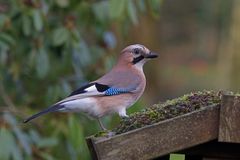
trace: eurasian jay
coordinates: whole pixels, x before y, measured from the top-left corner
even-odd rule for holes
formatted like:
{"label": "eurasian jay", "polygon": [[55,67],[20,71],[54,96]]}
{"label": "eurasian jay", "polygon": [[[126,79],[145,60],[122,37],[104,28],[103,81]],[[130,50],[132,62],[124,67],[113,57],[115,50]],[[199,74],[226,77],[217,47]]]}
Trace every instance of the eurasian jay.
{"label": "eurasian jay", "polygon": [[135,103],[143,93],[145,88],[146,83],[146,79],[143,71],[143,67],[144,63],[150,59],[158,57],[157,54],[152,52],[144,46],[139,44],[134,44],[136,45],[131,45],[122,50],[119,59],[117,63],[111,70],[111,71],[100,78],[87,84],[72,92],[69,96],[38,113],[33,115],[23,121],[26,123],[31,120],[47,113],[52,112],[56,112],[60,111],[67,112],[83,112],[92,117],[97,119],[102,129],[106,130],[103,124],[101,123],[100,118],[107,115],[114,113],[118,113],[120,117],[129,117],[126,113],[126,109]]}

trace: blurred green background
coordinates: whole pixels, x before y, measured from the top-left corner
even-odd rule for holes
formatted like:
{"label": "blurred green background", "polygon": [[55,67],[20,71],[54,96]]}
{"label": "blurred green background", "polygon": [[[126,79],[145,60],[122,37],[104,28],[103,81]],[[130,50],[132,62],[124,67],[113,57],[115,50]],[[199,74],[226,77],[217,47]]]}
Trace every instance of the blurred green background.
{"label": "blurred green background", "polygon": [[[96,79],[108,71],[114,64],[121,49],[130,44],[138,43],[143,44],[152,50],[159,53],[161,57],[145,65],[145,71],[147,78],[147,87],[143,96],[128,112],[135,112],[154,103],[179,96],[185,93],[197,90],[209,89],[238,91],[240,84],[240,74],[238,74],[240,67],[240,55],[239,51],[240,41],[240,1],[236,0],[180,0],[114,0],[106,1],[88,0],[0,0],[0,160],[29,160],[33,159],[60,160],[66,159],[75,160],[91,159],[85,141],[85,137],[96,133],[99,129],[98,123],[81,114],[68,114],[64,113],[50,114],[40,118],[28,124],[22,124],[21,121],[28,116],[39,111],[66,96],[72,91],[83,84]],[[110,130],[117,125],[120,119],[117,115],[104,118],[104,122]]]}

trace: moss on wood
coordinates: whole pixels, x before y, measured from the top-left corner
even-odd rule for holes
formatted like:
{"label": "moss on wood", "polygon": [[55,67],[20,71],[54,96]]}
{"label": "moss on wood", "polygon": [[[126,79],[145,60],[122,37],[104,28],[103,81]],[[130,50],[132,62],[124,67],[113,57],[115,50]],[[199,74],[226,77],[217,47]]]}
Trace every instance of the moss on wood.
{"label": "moss on wood", "polygon": [[208,106],[215,105],[220,105],[221,98],[222,92],[210,91],[201,91],[197,92],[194,92],[175,99],[169,100],[163,103],[155,104],[138,112],[136,112],[130,115],[129,118],[122,119],[119,125],[114,129],[112,130],[118,134],[122,133],[139,128],[159,122],[168,119],[181,115],[195,111]]}

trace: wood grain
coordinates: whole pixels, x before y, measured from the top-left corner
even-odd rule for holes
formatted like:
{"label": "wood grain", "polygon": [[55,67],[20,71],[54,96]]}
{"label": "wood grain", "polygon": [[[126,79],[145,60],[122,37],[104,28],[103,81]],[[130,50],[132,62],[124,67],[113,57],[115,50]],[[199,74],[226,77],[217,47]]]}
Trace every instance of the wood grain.
{"label": "wood grain", "polygon": [[227,142],[240,143],[240,97],[238,96],[239,97],[228,95],[224,95],[222,98],[222,103],[220,111],[220,117],[219,136],[219,141],[223,142]]}
{"label": "wood grain", "polygon": [[88,143],[92,143],[89,146],[94,150],[93,153],[95,159],[104,160],[129,160],[127,159],[136,160],[144,160],[149,159],[160,156],[200,144],[207,142],[214,139],[217,139],[218,135],[219,117],[219,106],[209,106],[209,107],[171,119],[163,121],[159,123],[153,125],[138,129],[122,134],[114,136],[110,138],[98,138],[90,137],[87,139]]}

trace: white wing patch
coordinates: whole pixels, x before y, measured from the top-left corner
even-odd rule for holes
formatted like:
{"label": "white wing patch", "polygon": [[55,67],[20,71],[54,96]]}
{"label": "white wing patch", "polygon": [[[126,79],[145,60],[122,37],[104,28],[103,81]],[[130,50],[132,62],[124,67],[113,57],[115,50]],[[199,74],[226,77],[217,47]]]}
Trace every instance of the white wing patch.
{"label": "white wing patch", "polygon": [[65,103],[69,101],[73,101],[79,99],[81,99],[94,96],[101,96],[105,94],[104,92],[99,92],[96,87],[97,86],[93,85],[89,87],[83,90],[87,92],[84,93],[76,94],[66,98],[59,102],[57,103],[60,104]]}
{"label": "white wing patch", "polygon": [[94,85],[91,86],[85,89],[84,90],[88,92],[98,92],[96,86]]}

